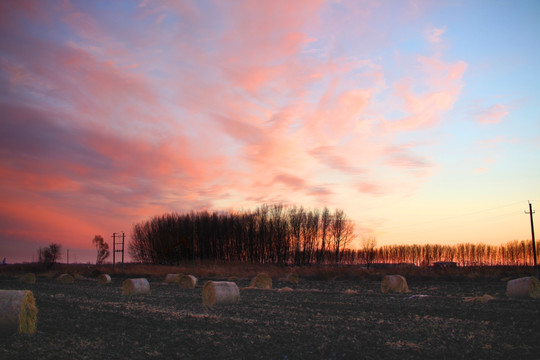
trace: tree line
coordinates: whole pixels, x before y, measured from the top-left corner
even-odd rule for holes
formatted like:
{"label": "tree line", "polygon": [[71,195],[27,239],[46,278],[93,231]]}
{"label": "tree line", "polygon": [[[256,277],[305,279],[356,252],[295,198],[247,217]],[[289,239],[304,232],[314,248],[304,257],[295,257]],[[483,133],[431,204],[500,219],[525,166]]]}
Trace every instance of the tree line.
{"label": "tree line", "polygon": [[[263,205],[253,210],[237,212],[210,212],[206,211],[164,214],[133,225],[128,251],[135,261],[156,264],[177,264],[186,260],[206,260],[230,262],[236,261],[265,264],[300,265],[325,264],[344,264],[405,263],[420,266],[429,266],[436,262],[454,262],[460,266],[487,266],[504,265],[529,266],[534,264],[531,241],[513,241],[500,245],[495,245],[464,243],[453,245],[428,244],[420,245],[389,245],[378,247],[374,238],[363,238],[359,249],[348,248],[354,238],[354,224],[341,209],[331,211],[326,207],[321,210],[279,204],[275,205]],[[98,243],[94,240],[98,249],[98,260],[100,255]]]}
{"label": "tree line", "polygon": [[[530,266],[534,265],[532,242],[515,240],[499,245],[495,245],[464,243],[453,245],[426,244],[422,245],[390,245],[377,248],[373,246],[363,246],[359,249],[344,252],[343,261],[350,264],[364,264],[369,265],[375,263],[402,263],[413,264],[417,266],[429,266],[436,262],[454,262],[460,266],[495,266],[499,265]],[[537,254],[540,248],[537,244]]]}
{"label": "tree line", "polygon": [[341,209],[330,210],[326,207],[321,210],[279,204],[275,205],[263,205],[253,210],[237,212],[214,212],[202,211],[179,214],[175,213],[164,214],[136,224],[133,227],[128,250],[133,259],[144,263],[163,264],[176,264],[184,260],[195,260],[236,261],[257,263],[306,265],[313,264],[342,263],[348,246],[354,238],[354,224]]}

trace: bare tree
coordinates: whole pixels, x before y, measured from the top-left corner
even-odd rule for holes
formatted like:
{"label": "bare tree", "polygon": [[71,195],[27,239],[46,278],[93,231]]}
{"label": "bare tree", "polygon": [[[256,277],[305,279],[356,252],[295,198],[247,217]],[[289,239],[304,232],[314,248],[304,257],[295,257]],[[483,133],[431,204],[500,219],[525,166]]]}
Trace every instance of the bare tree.
{"label": "bare tree", "polygon": [[38,251],[38,261],[43,264],[48,268],[52,267],[61,257],[61,245],[53,243],[46,247],[40,248]]}
{"label": "bare tree", "polygon": [[347,245],[351,242],[354,237],[354,225],[346,216],[344,211],[340,209],[336,209],[332,218],[331,223],[330,230],[331,240],[335,256],[335,262],[340,263],[343,253]]}
{"label": "bare tree", "polygon": [[321,221],[320,228],[320,245],[317,260],[318,263],[322,263],[326,260],[327,242],[328,234],[330,230],[331,222],[331,217],[329,209],[325,207],[322,212],[320,220]]}
{"label": "bare tree", "polygon": [[375,253],[376,241],[375,237],[365,237],[361,239],[361,244],[362,258],[367,267],[368,269],[375,257],[376,251]]}
{"label": "bare tree", "polygon": [[104,240],[102,236],[100,235],[95,235],[95,236],[92,241],[96,248],[97,252],[96,265],[102,264],[106,258],[110,255],[109,246]]}

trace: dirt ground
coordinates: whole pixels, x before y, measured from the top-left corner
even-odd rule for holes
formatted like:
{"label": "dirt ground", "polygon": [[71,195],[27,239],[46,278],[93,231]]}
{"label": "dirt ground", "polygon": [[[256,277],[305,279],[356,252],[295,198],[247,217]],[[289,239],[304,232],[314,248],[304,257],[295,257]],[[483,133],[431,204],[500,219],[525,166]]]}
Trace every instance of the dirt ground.
{"label": "dirt ground", "polygon": [[[113,278],[112,284],[98,285],[94,279],[78,280],[73,284],[60,284],[51,279],[39,278],[35,284],[23,284],[12,278],[1,278],[0,289],[27,289],[33,291],[38,307],[38,332],[34,335],[13,334],[0,338],[0,359],[308,359],[540,359],[540,300],[506,298],[505,293],[506,283],[501,281],[473,281],[409,280],[410,294],[381,294],[379,281],[357,281],[347,280],[325,281],[302,280],[296,285],[274,280],[274,290],[242,289],[240,304],[202,307],[202,285],[207,279],[200,279],[197,288],[188,290],[163,282],[163,278],[150,278],[151,295],[125,296],[121,294],[122,278]],[[466,301],[485,294],[493,296],[493,301]],[[240,288],[249,286],[249,278],[236,281]],[[277,291],[285,286],[292,287],[294,291]]]}

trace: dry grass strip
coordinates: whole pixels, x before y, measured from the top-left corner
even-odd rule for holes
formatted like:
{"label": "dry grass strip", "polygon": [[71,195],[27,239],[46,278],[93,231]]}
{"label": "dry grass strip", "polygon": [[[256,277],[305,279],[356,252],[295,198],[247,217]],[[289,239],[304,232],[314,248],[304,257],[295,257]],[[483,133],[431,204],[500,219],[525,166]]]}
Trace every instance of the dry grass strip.
{"label": "dry grass strip", "polygon": [[475,302],[486,303],[495,299],[494,297],[488,294],[484,294],[486,295],[473,297],[468,297],[464,298],[464,301],[467,302]]}

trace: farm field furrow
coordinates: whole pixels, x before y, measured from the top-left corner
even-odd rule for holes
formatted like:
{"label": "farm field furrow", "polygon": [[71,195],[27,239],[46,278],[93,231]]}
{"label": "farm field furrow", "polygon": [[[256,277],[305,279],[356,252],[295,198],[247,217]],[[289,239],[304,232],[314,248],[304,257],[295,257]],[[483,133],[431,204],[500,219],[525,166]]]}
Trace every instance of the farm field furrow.
{"label": "farm field furrow", "polygon": [[[166,284],[157,278],[150,278],[151,295],[122,296],[121,287],[124,278],[113,278],[112,284],[98,285],[95,280],[78,280],[73,284],[61,284],[49,279],[40,279],[34,284],[23,284],[14,279],[1,278],[0,289],[28,289],[34,293],[38,309],[38,332],[34,335],[12,334],[0,339],[0,359],[307,359],[417,359],[426,358],[449,359],[536,359],[540,357],[540,345],[537,339],[540,332],[540,300],[510,299],[505,296],[505,282],[489,280],[483,281],[456,281],[414,280],[409,282],[410,294],[381,294],[379,281],[357,281],[349,280],[327,281],[301,280],[296,286],[275,280],[273,290],[244,289],[249,285],[249,280],[238,280],[242,298],[239,304],[203,307],[201,299],[202,284],[209,279],[201,279],[196,289],[181,289],[174,284]],[[486,294],[495,298],[487,302],[465,300]],[[293,291],[278,291],[285,286],[292,287]]]}

